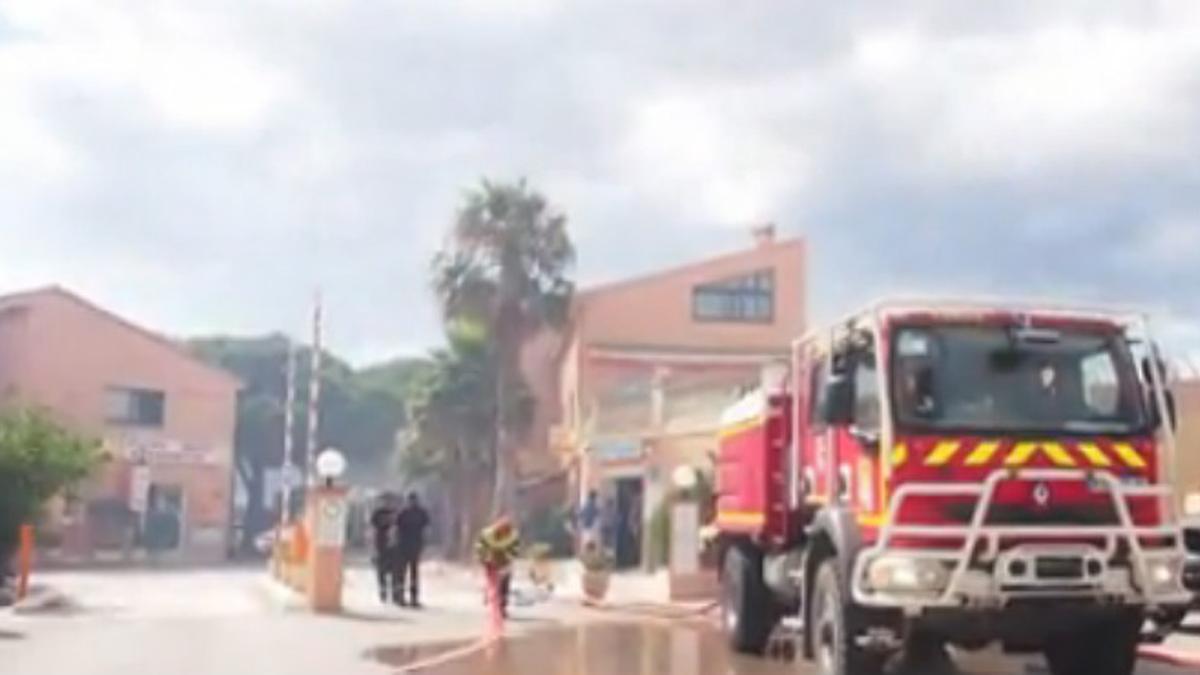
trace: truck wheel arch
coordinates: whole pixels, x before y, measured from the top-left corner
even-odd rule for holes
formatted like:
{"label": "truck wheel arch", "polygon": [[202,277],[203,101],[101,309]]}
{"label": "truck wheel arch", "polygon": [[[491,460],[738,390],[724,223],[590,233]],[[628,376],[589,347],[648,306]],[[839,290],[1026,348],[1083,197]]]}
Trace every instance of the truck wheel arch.
{"label": "truck wheel arch", "polygon": [[816,574],[822,562],[831,557],[837,558],[841,578],[848,587],[843,589],[849,598],[849,586],[855,558],[862,546],[861,531],[852,513],[845,508],[827,508],[819,511],[808,528],[808,546],[804,561],[804,568],[801,610],[804,618],[803,649],[805,657],[812,659],[815,655],[812,630],[811,603]]}

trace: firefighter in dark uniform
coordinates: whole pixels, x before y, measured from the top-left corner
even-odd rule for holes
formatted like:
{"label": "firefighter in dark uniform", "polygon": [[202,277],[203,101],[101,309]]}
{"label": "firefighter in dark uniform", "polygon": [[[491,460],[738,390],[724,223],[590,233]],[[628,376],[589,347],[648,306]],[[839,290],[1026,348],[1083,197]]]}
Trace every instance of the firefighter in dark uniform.
{"label": "firefighter in dark uniform", "polygon": [[409,492],[407,499],[407,503],[397,516],[396,526],[398,539],[398,557],[399,571],[395,581],[400,604],[404,604],[405,587],[409,590],[408,604],[415,608],[421,607],[419,596],[419,568],[425,541],[425,533],[430,523],[430,518],[415,492]]}
{"label": "firefighter in dark uniform", "polygon": [[397,522],[398,514],[395,496],[390,493],[384,493],[380,497],[377,505],[370,515],[370,524],[373,535],[374,553],[372,559],[376,574],[380,601],[386,604],[390,602],[401,603],[403,599],[398,583],[399,555],[397,532]]}

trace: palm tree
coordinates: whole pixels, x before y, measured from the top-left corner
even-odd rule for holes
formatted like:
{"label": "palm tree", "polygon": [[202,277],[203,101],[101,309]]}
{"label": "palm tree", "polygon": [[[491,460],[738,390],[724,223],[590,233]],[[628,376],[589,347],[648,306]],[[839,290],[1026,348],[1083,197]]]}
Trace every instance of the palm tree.
{"label": "palm tree", "polygon": [[519,362],[522,345],[540,330],[561,325],[565,321],[574,285],[566,276],[574,262],[574,250],[567,232],[565,215],[551,209],[545,198],[522,181],[512,184],[485,182],[469,193],[458,214],[446,246],[434,259],[435,288],[447,320],[475,320],[485,330],[496,364],[494,384],[497,415],[494,430],[496,461],[492,508],[494,513],[509,511],[514,505],[516,488],[515,445],[519,439],[526,401],[512,395],[524,382]]}
{"label": "palm tree", "polygon": [[[450,349],[434,351],[424,377],[416,383],[410,401],[410,424],[401,440],[397,459],[398,469],[408,480],[426,480],[438,484],[444,502],[443,515],[449,555],[453,556],[469,550],[469,543],[489,507],[479,501],[480,484],[487,486],[494,470],[495,458],[494,448],[497,407],[495,396],[495,363],[487,343],[452,334]],[[523,422],[526,426],[531,419],[525,415]]]}

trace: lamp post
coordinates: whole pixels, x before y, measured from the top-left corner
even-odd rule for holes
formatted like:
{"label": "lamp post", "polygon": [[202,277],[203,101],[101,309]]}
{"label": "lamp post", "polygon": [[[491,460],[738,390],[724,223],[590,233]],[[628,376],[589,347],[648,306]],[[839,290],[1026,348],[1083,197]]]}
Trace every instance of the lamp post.
{"label": "lamp post", "polygon": [[346,472],[347,462],[343,454],[335,448],[326,448],[315,458],[314,469],[319,482],[310,492],[310,499],[307,504],[310,529],[314,534],[312,555],[310,561],[308,593],[312,609],[321,612],[336,611],[340,609],[343,580],[343,552],[345,540],[348,504],[346,499],[347,489],[334,483]]}
{"label": "lamp post", "polygon": [[343,454],[337,448],[329,447],[322,451],[316,458],[316,473],[326,487],[333,487],[335,480],[343,475],[347,467],[347,463]]}

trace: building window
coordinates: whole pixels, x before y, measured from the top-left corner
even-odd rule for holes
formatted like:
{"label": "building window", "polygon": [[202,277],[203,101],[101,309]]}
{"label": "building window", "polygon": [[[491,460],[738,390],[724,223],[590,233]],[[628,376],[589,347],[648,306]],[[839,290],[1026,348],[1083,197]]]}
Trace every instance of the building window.
{"label": "building window", "polygon": [[161,427],[164,421],[165,403],[165,393],[158,390],[122,387],[108,387],[106,394],[106,417],[109,423],[134,426]]}
{"label": "building window", "polygon": [[692,299],[693,317],[697,320],[706,321],[757,322],[768,323],[773,320],[775,289],[773,270],[761,270],[749,274],[694,286]]}

